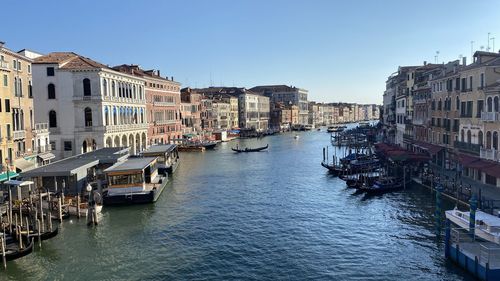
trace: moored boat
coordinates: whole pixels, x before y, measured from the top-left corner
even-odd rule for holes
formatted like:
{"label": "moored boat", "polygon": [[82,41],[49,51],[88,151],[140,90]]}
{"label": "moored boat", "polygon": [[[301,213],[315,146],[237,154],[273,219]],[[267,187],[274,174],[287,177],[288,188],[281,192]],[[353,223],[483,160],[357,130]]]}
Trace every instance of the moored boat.
{"label": "moored boat", "polygon": [[165,175],[170,174],[171,176],[178,166],[180,161],[177,144],[168,144],[166,145],[157,145],[151,146],[140,154],[146,157],[157,157],[157,165],[159,173]]}
{"label": "moored boat", "polygon": [[108,180],[108,185],[107,190],[104,194],[104,205],[132,204],[151,203],[156,201],[167,184],[168,178],[158,173],[156,157],[135,157],[129,158],[125,161],[117,163],[105,170],[104,171]]}
{"label": "moored boat", "polygon": [[[358,190],[365,192],[369,194],[379,194],[388,192],[395,191],[402,189],[405,187],[405,183],[403,179],[398,178],[394,177],[384,177],[377,180],[371,185],[364,185]],[[409,179],[406,183],[407,184],[409,184]]]}
{"label": "moored boat", "polygon": [[[500,244],[500,218],[481,211],[476,209],[475,215],[475,219],[474,234],[479,237],[487,241],[495,243]],[[446,218],[461,228],[468,230],[470,223],[470,211],[460,211],[456,209],[444,211]]]}
{"label": "moored boat", "polygon": [[[5,248],[5,257],[6,261],[10,261],[18,259],[23,257],[33,252],[34,239],[27,240],[23,238],[22,240],[21,247],[18,240],[9,235],[3,235],[6,239]],[[0,256],[2,256],[2,254],[0,251]]]}

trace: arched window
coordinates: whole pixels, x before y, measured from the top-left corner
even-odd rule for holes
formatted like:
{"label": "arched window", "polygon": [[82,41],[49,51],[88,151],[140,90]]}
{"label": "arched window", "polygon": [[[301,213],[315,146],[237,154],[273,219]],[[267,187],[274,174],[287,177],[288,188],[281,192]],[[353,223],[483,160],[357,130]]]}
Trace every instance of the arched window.
{"label": "arched window", "polygon": [[487,149],[491,149],[491,133],[489,130],[486,134],[486,147]]}
{"label": "arched window", "polygon": [[105,106],[104,110],[105,114],[105,125],[108,126],[109,124],[109,113],[108,106]]}
{"label": "arched window", "polygon": [[84,78],[86,79],[83,79],[83,89],[84,93],[83,91],[84,96],[90,96],[91,94],[91,89],[90,80],[88,78]]}
{"label": "arched window", "polygon": [[88,107],[84,109],[84,115],[85,123],[85,127],[89,127],[92,126],[92,110]]}
{"label": "arched window", "polygon": [[113,125],[117,125],[117,112],[116,107],[113,107]]}
{"label": "arched window", "polygon": [[499,112],[499,101],[498,96],[495,96],[493,102],[493,108],[495,112]]}
{"label": "arched window", "polygon": [[107,80],[105,79],[103,79],[103,92],[104,96],[107,96],[108,94]]}
{"label": "arched window", "polygon": [[482,148],[483,146],[483,135],[482,131],[479,131],[478,136],[478,143]]}
{"label": "arched window", "polygon": [[132,90],[133,88],[133,98],[136,99],[137,99],[136,91],[136,87],[134,84]]}
{"label": "arched window", "polygon": [[495,131],[493,134],[493,149],[498,150],[498,132]]}
{"label": "arched window", "polygon": [[56,97],[55,89],[55,85],[51,83],[50,83],[47,88],[48,90],[48,99],[55,99]]}
{"label": "arched window", "polygon": [[116,95],[116,90],[115,83],[116,82],[112,81],[111,86],[111,93],[114,98]]}
{"label": "arched window", "polygon": [[458,96],[456,98],[456,109],[457,111],[460,110],[460,100]]}
{"label": "arched window", "polygon": [[467,132],[467,143],[469,143],[470,145],[471,141],[471,132],[469,129]]}
{"label": "arched window", "polygon": [[142,100],[143,98],[143,89],[141,85],[139,88],[139,99]]}
{"label": "arched window", "polygon": [[488,97],[487,102],[487,106],[488,112],[492,112],[492,98],[490,97]]}
{"label": "arched window", "polygon": [[56,128],[57,126],[57,119],[56,112],[53,110],[52,109],[49,113],[49,127],[52,128]]}

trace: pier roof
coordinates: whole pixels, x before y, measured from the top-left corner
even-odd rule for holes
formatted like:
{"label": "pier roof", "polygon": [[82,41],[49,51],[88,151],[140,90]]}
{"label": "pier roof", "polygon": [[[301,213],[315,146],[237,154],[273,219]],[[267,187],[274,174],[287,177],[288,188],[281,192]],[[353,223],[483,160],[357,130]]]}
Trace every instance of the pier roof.
{"label": "pier roof", "polygon": [[151,146],[142,152],[143,154],[160,153],[166,153],[174,150],[177,146],[176,144],[167,144],[163,145],[155,145]]}
{"label": "pier roof", "polygon": [[104,148],[56,161],[50,164],[27,171],[20,174],[21,177],[59,176],[68,176],[84,172],[89,168],[101,164],[111,164],[125,160],[128,156],[128,148],[124,147],[116,147],[114,148]]}
{"label": "pier roof", "polygon": [[132,157],[134,158],[129,158],[125,161],[121,162],[119,162],[110,167],[103,171],[106,172],[111,172],[141,170],[145,169],[148,166],[154,161],[158,158],[156,157]]}

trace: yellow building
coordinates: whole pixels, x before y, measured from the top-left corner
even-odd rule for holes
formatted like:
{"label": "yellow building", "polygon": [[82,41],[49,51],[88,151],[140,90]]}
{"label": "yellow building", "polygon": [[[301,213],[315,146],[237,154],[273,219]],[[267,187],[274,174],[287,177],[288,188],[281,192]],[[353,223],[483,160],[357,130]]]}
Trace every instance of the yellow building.
{"label": "yellow building", "polygon": [[37,56],[38,54],[25,50],[18,52],[12,51],[4,47],[4,43],[0,41],[0,156],[2,167],[2,173],[6,172],[8,167],[10,171],[23,170],[29,168],[30,163],[34,166],[36,163],[36,159],[26,159],[24,158],[34,154],[35,145],[32,133],[32,128],[34,128],[34,120],[31,65],[32,58]]}

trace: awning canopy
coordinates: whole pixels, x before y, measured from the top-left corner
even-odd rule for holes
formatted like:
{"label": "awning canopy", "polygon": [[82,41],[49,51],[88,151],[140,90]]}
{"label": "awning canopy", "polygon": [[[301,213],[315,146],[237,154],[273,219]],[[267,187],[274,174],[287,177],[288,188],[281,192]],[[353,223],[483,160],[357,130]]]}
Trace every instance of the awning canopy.
{"label": "awning canopy", "polygon": [[30,169],[34,168],[35,164],[35,163],[32,162],[24,159],[25,158],[19,158],[14,161],[14,164],[16,168],[22,171],[26,171]]}
{"label": "awning canopy", "polygon": [[465,167],[469,167],[469,165],[480,160],[480,158],[478,157],[473,156],[465,154],[460,154],[456,157],[458,161],[458,162]]}
{"label": "awning canopy", "polygon": [[481,169],[482,171],[491,176],[493,176],[497,178],[500,178],[500,165],[494,163],[494,164],[487,166]]}
{"label": "awning canopy", "polygon": [[444,149],[443,147],[425,142],[419,141],[413,141],[412,145],[413,145],[427,151],[428,152],[432,155],[433,155]]}
{"label": "awning canopy", "polygon": [[5,172],[1,174],[0,175],[0,182],[2,182],[8,179],[10,179],[18,176],[19,174],[15,172],[10,171],[9,173]]}
{"label": "awning canopy", "polygon": [[41,158],[44,161],[50,160],[55,158],[55,155],[49,152],[42,154],[38,154],[37,156]]}

